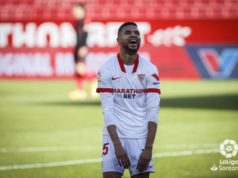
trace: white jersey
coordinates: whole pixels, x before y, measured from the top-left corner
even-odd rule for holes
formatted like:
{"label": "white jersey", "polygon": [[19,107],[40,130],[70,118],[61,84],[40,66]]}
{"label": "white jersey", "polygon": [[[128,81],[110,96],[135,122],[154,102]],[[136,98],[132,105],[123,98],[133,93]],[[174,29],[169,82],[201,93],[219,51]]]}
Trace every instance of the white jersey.
{"label": "white jersey", "polygon": [[100,69],[98,75],[98,85],[97,92],[100,93],[105,122],[104,127],[104,135],[108,135],[106,127],[109,125],[116,125],[116,127],[119,138],[145,138],[147,135],[147,131],[148,121],[156,122],[156,124],[158,120],[158,116],[160,97],[159,98],[160,90],[160,84],[158,72],[156,67],[149,61],[138,55],[135,61],[135,65],[128,66],[123,64],[119,54],[116,56],[114,56],[105,63]]}

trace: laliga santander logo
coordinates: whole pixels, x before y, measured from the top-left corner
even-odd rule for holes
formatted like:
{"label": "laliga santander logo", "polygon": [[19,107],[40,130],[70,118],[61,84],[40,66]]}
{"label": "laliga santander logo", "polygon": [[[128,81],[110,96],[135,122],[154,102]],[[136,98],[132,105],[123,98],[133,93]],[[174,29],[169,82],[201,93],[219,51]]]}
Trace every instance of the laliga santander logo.
{"label": "laliga santander logo", "polygon": [[238,171],[238,160],[232,159],[231,158],[236,156],[238,151],[238,147],[237,142],[231,139],[225,139],[220,145],[220,153],[227,159],[220,159],[218,167],[215,163],[210,169],[212,171]]}
{"label": "laliga santander logo", "polygon": [[228,139],[224,140],[220,145],[220,153],[227,158],[235,157],[237,155],[238,147],[237,143],[234,140]]}

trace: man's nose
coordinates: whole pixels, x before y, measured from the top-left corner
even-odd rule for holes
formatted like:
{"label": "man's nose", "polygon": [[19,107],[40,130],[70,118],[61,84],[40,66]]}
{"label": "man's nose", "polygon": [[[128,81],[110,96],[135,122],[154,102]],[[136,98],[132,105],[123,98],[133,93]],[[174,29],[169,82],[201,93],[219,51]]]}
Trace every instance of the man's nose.
{"label": "man's nose", "polygon": [[139,36],[135,33],[131,33],[130,37],[131,36],[132,37],[136,37]]}

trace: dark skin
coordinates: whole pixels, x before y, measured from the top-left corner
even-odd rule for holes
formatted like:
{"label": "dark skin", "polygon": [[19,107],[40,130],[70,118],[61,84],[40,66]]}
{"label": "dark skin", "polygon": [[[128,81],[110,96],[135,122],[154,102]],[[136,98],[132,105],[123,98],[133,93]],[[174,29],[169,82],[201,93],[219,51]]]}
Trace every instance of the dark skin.
{"label": "dark skin", "polygon": [[[139,31],[137,27],[132,25],[131,25],[123,27],[117,39],[118,44],[120,47],[120,54],[123,64],[129,65],[133,65],[135,62],[137,56],[137,52],[140,46],[140,42],[141,40]],[[152,150],[155,137],[157,128],[157,124],[153,122],[148,122],[148,130],[145,147],[141,154],[137,165],[137,169],[141,172],[147,169],[149,163],[152,158]],[[115,150],[115,154],[119,164],[125,168],[129,168],[130,166],[130,161],[127,154],[122,145],[116,131],[116,127],[115,125],[111,125],[107,127],[108,132],[112,141],[114,145]],[[121,173],[115,172],[105,172],[107,173],[103,173],[103,177],[106,178],[120,178],[122,177]],[[149,173],[141,173],[130,177],[133,178],[149,178]]]}
{"label": "dark skin", "polygon": [[[127,65],[133,65],[135,62],[137,54],[138,48],[139,50],[141,38],[140,37],[140,33],[137,27],[131,25],[129,26],[125,26],[119,34],[119,35],[117,39],[118,44],[120,47],[120,55],[123,63]],[[133,43],[131,42],[134,41]]]}

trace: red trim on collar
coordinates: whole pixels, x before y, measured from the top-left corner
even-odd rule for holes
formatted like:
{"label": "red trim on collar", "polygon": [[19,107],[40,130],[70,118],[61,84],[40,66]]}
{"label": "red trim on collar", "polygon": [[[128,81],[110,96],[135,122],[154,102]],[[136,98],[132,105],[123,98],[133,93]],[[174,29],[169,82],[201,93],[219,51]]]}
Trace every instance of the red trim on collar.
{"label": "red trim on collar", "polygon": [[121,59],[120,54],[117,55],[119,65],[121,69],[122,72],[126,73],[126,71]]}
{"label": "red trim on collar", "polygon": [[[123,63],[122,62],[120,55],[119,53],[117,56],[119,65],[121,69],[122,72],[126,73],[126,71]],[[139,62],[139,55],[137,55],[133,69],[132,73],[135,73],[137,70]]]}
{"label": "red trim on collar", "polygon": [[133,69],[132,73],[135,73],[137,70],[139,62],[139,55],[137,55]]}

